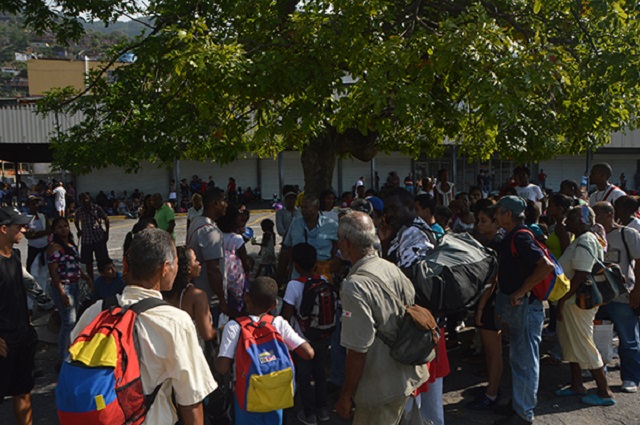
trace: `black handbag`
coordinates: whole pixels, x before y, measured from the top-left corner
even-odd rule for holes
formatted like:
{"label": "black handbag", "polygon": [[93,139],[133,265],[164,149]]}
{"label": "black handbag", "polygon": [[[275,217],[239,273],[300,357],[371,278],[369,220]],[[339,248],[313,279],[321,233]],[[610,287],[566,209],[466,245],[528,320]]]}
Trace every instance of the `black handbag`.
{"label": "black handbag", "polygon": [[[400,363],[407,365],[424,365],[434,359],[436,355],[436,349],[438,341],[440,335],[435,318],[426,308],[416,305],[404,306],[405,312],[395,339],[388,338],[380,333],[382,332],[376,332],[376,337],[380,338],[386,345],[390,347],[390,353],[393,358]],[[360,272],[370,277],[379,284],[382,289],[393,299],[404,305],[401,299],[383,282],[376,276],[365,271]]]}
{"label": "black handbag", "polygon": [[579,287],[576,292],[576,305],[582,309],[591,309],[609,303],[620,295],[628,292],[625,283],[626,280],[618,264],[613,264],[606,265],[596,258],[594,254],[585,245],[578,245],[586,250],[592,255],[595,260],[595,264],[586,279]]}

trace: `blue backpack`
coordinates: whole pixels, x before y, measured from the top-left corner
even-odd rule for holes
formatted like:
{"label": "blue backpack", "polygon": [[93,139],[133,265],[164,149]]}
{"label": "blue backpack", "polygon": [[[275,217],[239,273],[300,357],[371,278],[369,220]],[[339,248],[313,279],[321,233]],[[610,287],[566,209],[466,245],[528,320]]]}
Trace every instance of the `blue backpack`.
{"label": "blue backpack", "polygon": [[270,315],[265,315],[255,322],[249,317],[235,318],[241,329],[239,340],[236,351],[235,365],[236,379],[234,390],[240,407],[246,412],[263,413],[293,407],[294,403],[294,366],[287,347],[281,335],[273,326],[274,317]]}

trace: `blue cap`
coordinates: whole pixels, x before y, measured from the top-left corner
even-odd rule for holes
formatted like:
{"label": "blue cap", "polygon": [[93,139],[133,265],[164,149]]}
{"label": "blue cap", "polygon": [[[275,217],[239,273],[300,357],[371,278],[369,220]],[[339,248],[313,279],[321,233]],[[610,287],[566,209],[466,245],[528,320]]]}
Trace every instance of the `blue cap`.
{"label": "blue cap", "polygon": [[371,196],[366,198],[371,204],[373,208],[374,211],[383,212],[384,206],[383,200],[380,198],[375,196]]}
{"label": "blue cap", "polygon": [[514,216],[524,216],[524,212],[527,206],[526,201],[522,198],[518,196],[508,195],[509,196],[504,196],[494,205],[490,208],[497,208],[499,207],[512,212]]}

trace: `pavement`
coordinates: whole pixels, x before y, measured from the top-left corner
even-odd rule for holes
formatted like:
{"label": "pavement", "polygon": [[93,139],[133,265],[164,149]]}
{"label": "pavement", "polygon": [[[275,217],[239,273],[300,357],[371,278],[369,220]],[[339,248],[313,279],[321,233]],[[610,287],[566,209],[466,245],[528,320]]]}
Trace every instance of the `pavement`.
{"label": "pavement", "polygon": [[[617,363],[616,358],[608,366],[607,377],[618,403],[612,407],[590,407],[582,404],[578,397],[559,398],[554,395],[555,390],[567,384],[570,378],[569,366],[565,364],[549,365],[545,361],[542,365],[535,424],[543,425],[605,425],[622,424],[627,425],[640,424],[639,394],[627,394],[620,391],[621,382]],[[446,425],[476,425],[490,424],[502,417],[490,412],[477,412],[468,410],[464,407],[486,383],[484,368],[473,355],[472,346],[475,334],[473,329],[465,328],[460,335],[461,346],[449,352],[451,372],[444,380],[443,398]],[[36,369],[38,373],[32,397],[34,410],[33,423],[37,425],[49,425],[58,424],[55,406],[55,388],[57,376],[55,372],[57,334],[48,328],[48,313],[36,312],[34,321],[40,340],[36,357]],[[112,217],[110,237],[108,247],[111,256],[120,268],[124,238],[136,220]],[[273,217],[274,213],[268,210],[252,211],[248,225],[252,228],[258,242],[261,238],[260,220]],[[505,371],[502,381],[502,403],[506,403],[510,395],[510,376],[507,345],[504,354]],[[0,425],[15,424],[11,408],[11,403],[8,399],[0,405]],[[179,243],[184,243],[186,232],[186,217],[177,216],[176,239]],[[331,418],[327,425],[342,425],[352,423],[337,416],[333,407],[335,399],[329,397],[329,407]],[[296,407],[285,413],[285,425],[301,424],[295,417]],[[547,353],[552,347],[553,339],[543,341],[541,353]],[[595,382],[589,377],[585,384],[591,394],[595,391]],[[256,256],[259,248],[247,243],[248,253]],[[26,255],[26,242],[22,241],[19,247]]]}

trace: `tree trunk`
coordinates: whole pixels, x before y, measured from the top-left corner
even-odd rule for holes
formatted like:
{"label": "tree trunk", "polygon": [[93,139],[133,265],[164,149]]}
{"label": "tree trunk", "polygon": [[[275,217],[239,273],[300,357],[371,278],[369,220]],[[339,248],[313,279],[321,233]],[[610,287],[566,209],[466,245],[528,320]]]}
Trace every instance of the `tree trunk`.
{"label": "tree trunk", "polygon": [[336,143],[331,134],[325,133],[312,140],[302,151],[301,158],[305,182],[304,189],[306,194],[313,194],[317,196],[324,190],[331,189],[333,174],[337,157]]}

